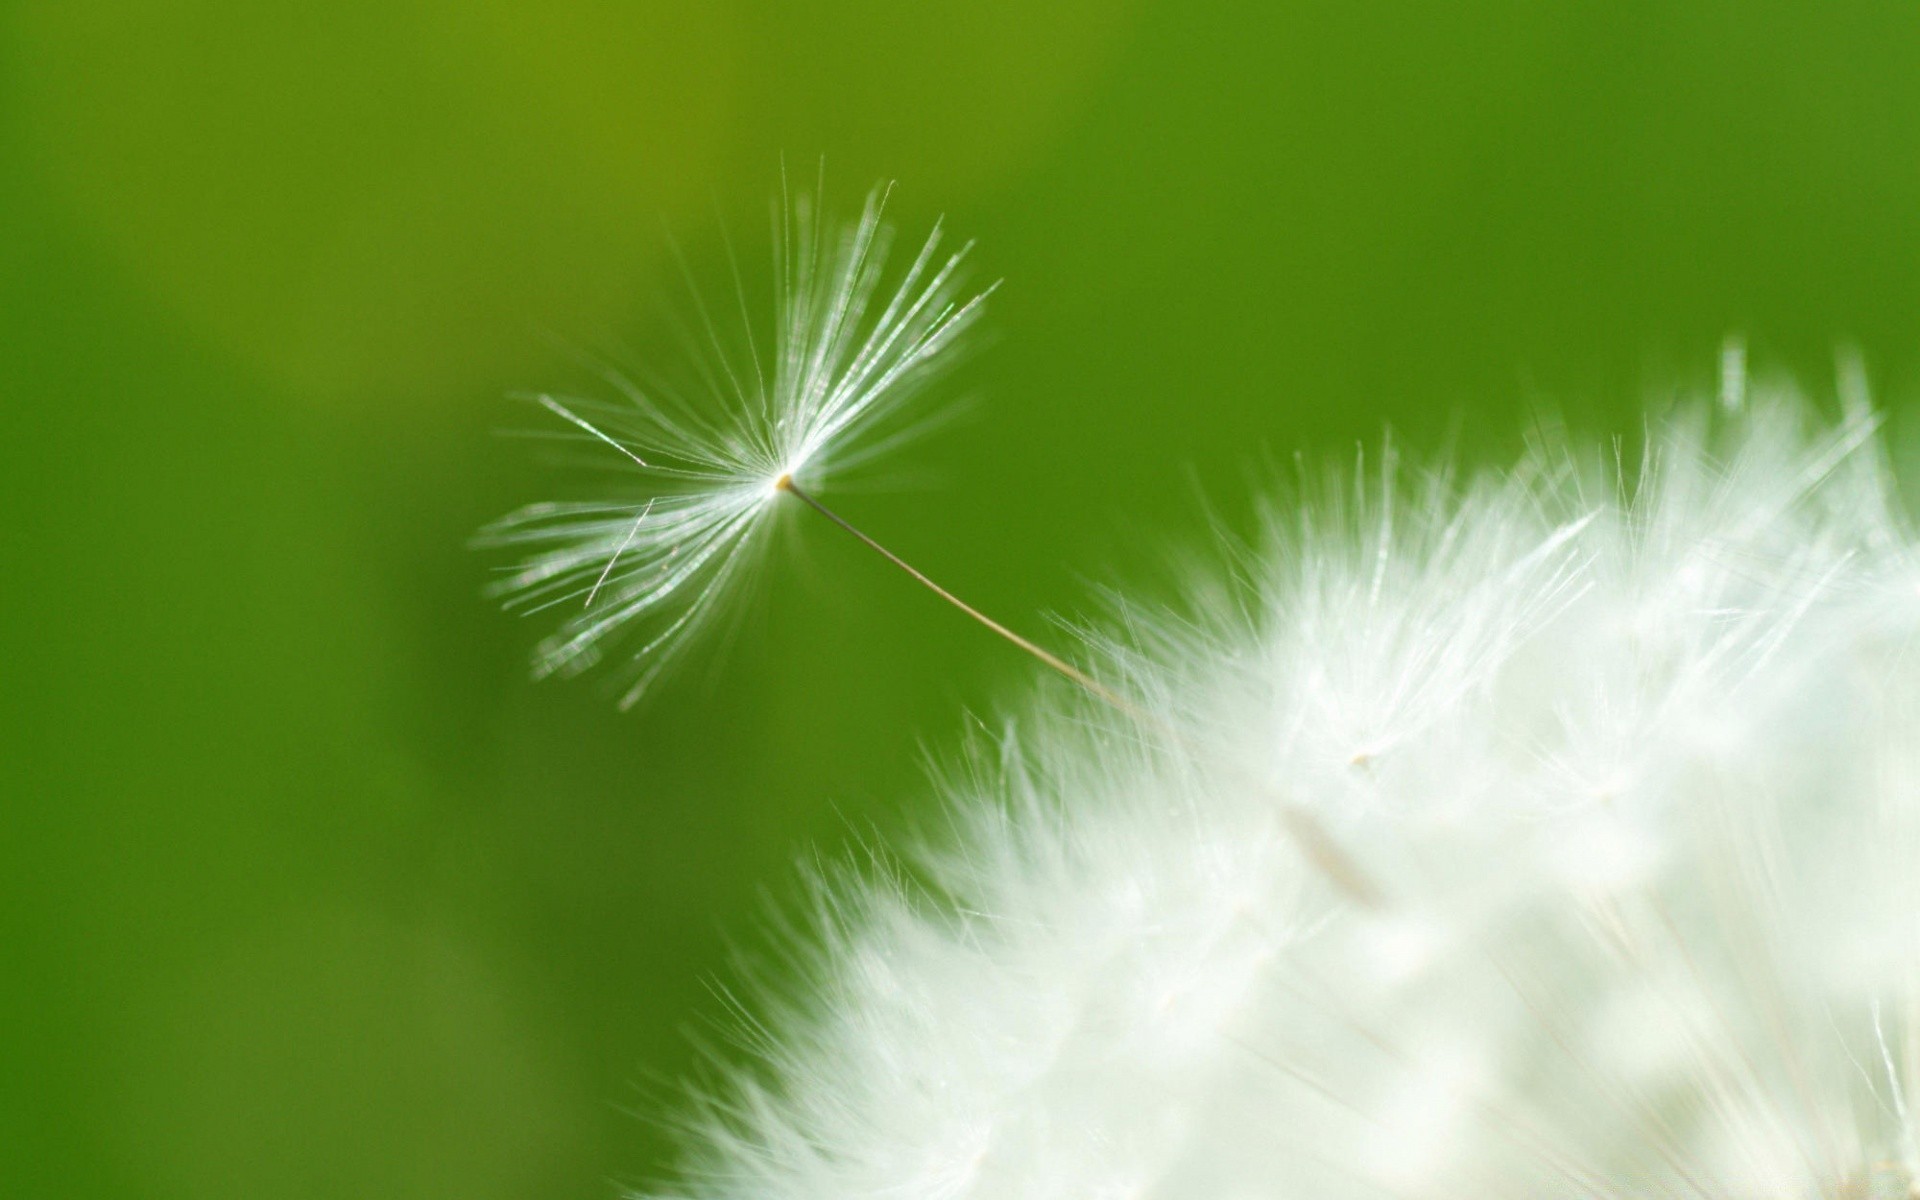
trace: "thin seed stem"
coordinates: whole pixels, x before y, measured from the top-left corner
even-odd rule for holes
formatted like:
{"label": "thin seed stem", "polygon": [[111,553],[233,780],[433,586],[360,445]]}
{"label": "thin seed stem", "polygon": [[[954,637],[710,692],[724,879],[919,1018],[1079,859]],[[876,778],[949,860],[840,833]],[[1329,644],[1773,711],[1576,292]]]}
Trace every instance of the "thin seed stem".
{"label": "thin seed stem", "polygon": [[[1009,628],[964,601],[805,491],[788,475],[783,475],[774,486],[791,494],[961,612],[1103,702],[1186,749],[1192,749],[1190,739],[1070,663]],[[1385,903],[1382,894],[1314,814],[1298,804],[1283,800],[1282,821],[1301,852],[1342,891],[1365,908],[1379,908]]]}
{"label": "thin seed stem", "polygon": [[1140,715],[1133,705],[1085,672],[1002,624],[964,601],[829,508],[796,484],[790,476],[783,476],[775,486],[790,493],[944,600],[980,624],[1103,701],[1131,715]]}

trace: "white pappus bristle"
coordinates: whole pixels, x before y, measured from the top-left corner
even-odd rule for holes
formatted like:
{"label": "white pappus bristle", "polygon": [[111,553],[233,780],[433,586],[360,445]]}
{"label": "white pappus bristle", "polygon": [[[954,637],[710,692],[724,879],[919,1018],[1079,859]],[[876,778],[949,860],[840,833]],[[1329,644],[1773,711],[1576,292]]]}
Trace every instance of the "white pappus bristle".
{"label": "white pappus bristle", "polygon": [[982,309],[985,293],[967,295],[961,285],[968,246],[949,251],[937,225],[904,268],[891,266],[893,231],[883,218],[887,189],[874,190],[857,220],[840,226],[823,219],[805,193],[780,207],[776,230],[775,315],[770,335],[746,310],[745,294],[732,317],[695,298],[694,392],[660,383],[643,385],[614,368],[603,372],[617,399],[537,397],[578,440],[601,453],[618,475],[586,501],[530,504],[481,532],[479,545],[519,549],[526,557],[493,589],[517,609],[560,609],[562,625],[536,651],[540,674],[584,671],[619,645],[626,655],[624,703],[633,703],[725,607],[724,603],[756,565],[770,519],[787,484],[835,479],[896,447],[925,423],[896,419],[952,354]]}

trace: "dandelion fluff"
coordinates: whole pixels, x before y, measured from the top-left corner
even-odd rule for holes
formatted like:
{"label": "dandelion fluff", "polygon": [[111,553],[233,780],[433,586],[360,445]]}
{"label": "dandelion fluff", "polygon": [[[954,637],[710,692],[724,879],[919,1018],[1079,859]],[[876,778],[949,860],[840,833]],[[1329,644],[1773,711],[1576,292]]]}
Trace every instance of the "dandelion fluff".
{"label": "dandelion fluff", "polygon": [[[1908,1200],[1920,1175],[1920,565],[1861,406],[1825,425],[1794,395],[1750,392],[1743,377],[1724,410],[1703,403],[1655,424],[1631,465],[1545,437],[1515,470],[1471,480],[1380,464],[1333,495],[1284,507],[1271,535],[1176,614],[1133,607],[1103,648],[1101,677],[1148,717],[1055,701],[976,749],[948,786],[953,828],[917,871],[824,887],[813,981],[754,1026],[752,1063],[692,1117],[683,1182],[651,1194],[700,1200],[1020,1200],[1047,1197],[1370,1200]],[[1379,905],[1357,905],[1305,866],[1286,834],[1281,798],[1319,813],[1382,891]]]}
{"label": "dandelion fluff", "polygon": [[902,411],[952,357],[985,300],[961,289],[967,246],[948,251],[938,225],[903,267],[894,265],[893,231],[884,219],[886,189],[874,190],[856,221],[840,226],[823,219],[805,193],[781,207],[777,233],[774,325],[771,336],[756,331],[743,294],[736,320],[695,300],[695,391],[639,383],[617,371],[606,372],[617,401],[541,396],[538,400],[620,474],[589,501],[533,503],[482,532],[480,544],[518,549],[526,557],[495,589],[519,609],[561,611],[561,627],[536,650],[538,672],[572,674],[588,669],[619,644],[628,656],[624,702],[632,704],[716,617],[757,563],[772,514],[784,493],[840,476],[895,448],[925,423],[902,418]]}

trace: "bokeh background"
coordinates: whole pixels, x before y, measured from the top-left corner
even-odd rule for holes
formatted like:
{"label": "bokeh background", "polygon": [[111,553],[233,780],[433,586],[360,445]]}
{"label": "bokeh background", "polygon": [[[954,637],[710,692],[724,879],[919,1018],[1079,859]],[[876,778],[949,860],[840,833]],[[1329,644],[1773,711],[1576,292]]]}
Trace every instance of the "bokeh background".
{"label": "bokeh background", "polygon": [[700,271],[728,228],[755,271],[780,163],[827,163],[829,186],[849,204],[876,178],[900,179],[893,212],[914,229],[944,212],[998,278],[989,345],[953,383],[975,416],[911,455],[938,486],[846,499],[847,510],[985,607],[1028,629],[1091,606],[1096,583],[1155,588],[1166,549],[1204,543],[1210,507],[1237,522],[1264,455],[1345,456],[1392,424],[1402,442],[1486,458],[1512,448],[1522,414],[1544,402],[1597,429],[1631,428],[1647,398],[1710,381],[1721,336],[1744,330],[1757,366],[1826,387],[1838,342],[1861,346],[1896,417],[1920,354],[1920,11],[1907,3],[1192,3],[1184,0],[712,2],[33,0],[0,11],[0,889],[0,1190],[17,1197],[595,1199],[671,1166],[658,1118],[722,1015],[729,946],[761,954],[760,914],[795,897],[798,860],[925,827],[938,812],[922,763],[954,749],[967,717],[1016,704],[1035,671],[824,528],[807,530],[726,655],[624,716],[592,681],[530,684],[524,659],[539,630],[479,597],[492,563],[463,545],[478,524],[556,486],[528,445],[496,435],[536,419],[503,396],[575,381],[566,350],[647,337],[672,231]]}

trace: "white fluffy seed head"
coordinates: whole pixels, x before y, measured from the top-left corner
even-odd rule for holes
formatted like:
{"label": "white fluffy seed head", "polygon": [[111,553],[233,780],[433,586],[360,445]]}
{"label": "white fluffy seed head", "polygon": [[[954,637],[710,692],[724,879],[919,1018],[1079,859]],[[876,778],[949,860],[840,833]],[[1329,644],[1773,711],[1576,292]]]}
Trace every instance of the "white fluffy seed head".
{"label": "white fluffy seed head", "polygon": [[858,219],[843,225],[824,221],[806,193],[780,205],[776,228],[775,312],[770,334],[747,313],[744,292],[734,316],[694,298],[694,392],[604,372],[617,400],[541,396],[538,400],[618,472],[610,484],[597,481],[592,500],[530,504],[481,532],[479,544],[516,548],[526,558],[493,589],[520,610],[560,609],[562,626],[536,650],[538,673],[577,674],[622,644],[627,654],[623,703],[632,704],[716,616],[756,565],[768,522],[788,481],[816,487],[890,452],[927,423],[900,419],[928,382],[949,360],[982,309],[984,293],[968,296],[961,287],[968,246],[949,251],[937,225],[904,267],[892,262],[893,231],[883,218],[888,189],[872,191]]}
{"label": "white fluffy seed head", "polygon": [[[843,884],[827,890],[815,987],[777,1007],[753,1068],[696,1120],[683,1184],[655,1195],[713,1200],[1036,1200],[1062,1197],[1347,1200],[1910,1200],[1920,1165],[1920,565],[1862,410],[1824,426],[1791,394],[1745,396],[1733,413],[1701,404],[1655,424],[1637,465],[1544,440],[1516,470],[1469,481],[1382,466],[1337,505],[1311,501],[1178,616],[1132,610],[1106,651],[1107,674],[1152,720],[1044,710],[976,757],[948,789],[955,832],[926,861],[924,886]],[[1283,826],[1283,803],[1313,810],[1386,896],[1374,909],[1350,904],[1305,866]]]}

